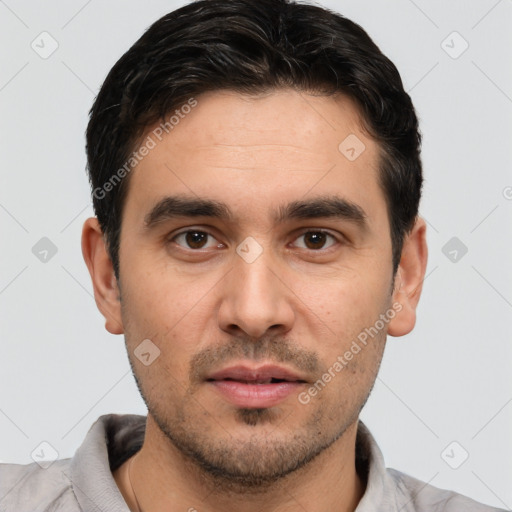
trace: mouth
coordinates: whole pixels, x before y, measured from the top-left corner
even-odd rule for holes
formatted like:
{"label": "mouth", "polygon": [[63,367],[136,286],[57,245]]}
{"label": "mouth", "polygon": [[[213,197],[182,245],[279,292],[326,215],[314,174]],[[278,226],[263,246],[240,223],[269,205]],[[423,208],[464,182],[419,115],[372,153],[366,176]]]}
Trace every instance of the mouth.
{"label": "mouth", "polygon": [[[289,381],[285,379],[272,378],[268,379],[254,379],[246,380],[242,379],[226,378],[227,379],[222,379],[220,380],[239,382],[247,384],[272,384],[284,382],[305,382],[303,381]],[[218,379],[209,379],[208,381],[212,382]]]}
{"label": "mouth", "polygon": [[221,397],[236,406],[244,408],[267,408],[277,405],[306,385],[307,381],[305,377],[283,367],[274,365],[266,365],[255,368],[240,365],[223,369],[208,376],[206,380]]}

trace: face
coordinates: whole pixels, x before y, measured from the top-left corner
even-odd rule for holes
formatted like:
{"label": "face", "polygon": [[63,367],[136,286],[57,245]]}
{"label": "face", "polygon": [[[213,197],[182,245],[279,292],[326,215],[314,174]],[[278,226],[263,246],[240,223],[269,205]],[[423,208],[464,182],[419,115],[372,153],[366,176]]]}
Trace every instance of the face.
{"label": "face", "polygon": [[[132,368],[151,417],[173,447],[208,471],[247,485],[262,484],[296,470],[335,443],[356,420],[372,388],[382,356],[387,331],[395,314],[389,221],[384,194],[378,183],[378,145],[363,132],[355,105],[345,97],[321,97],[285,90],[253,98],[230,92],[215,92],[196,97],[197,105],[167,134],[155,126],[147,132],[156,144],[133,170],[123,214],[120,241],[120,274],[121,322]],[[144,347],[146,365],[135,355]]]}

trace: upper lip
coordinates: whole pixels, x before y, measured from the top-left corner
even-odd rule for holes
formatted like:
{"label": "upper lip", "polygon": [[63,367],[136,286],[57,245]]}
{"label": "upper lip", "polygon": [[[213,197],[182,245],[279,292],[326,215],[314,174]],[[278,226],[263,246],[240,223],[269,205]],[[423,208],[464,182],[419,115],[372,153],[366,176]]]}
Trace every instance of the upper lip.
{"label": "upper lip", "polygon": [[256,367],[251,367],[244,365],[239,365],[228,367],[213,373],[207,376],[206,380],[211,381],[228,379],[238,381],[254,383],[269,383],[274,379],[291,382],[306,382],[306,379],[297,373],[281,366],[267,364]]}

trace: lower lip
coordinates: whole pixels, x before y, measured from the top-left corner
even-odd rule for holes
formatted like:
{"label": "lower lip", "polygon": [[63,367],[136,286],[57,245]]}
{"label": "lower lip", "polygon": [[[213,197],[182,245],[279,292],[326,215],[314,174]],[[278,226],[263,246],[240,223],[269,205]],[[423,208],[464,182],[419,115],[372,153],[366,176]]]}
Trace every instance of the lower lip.
{"label": "lower lip", "polygon": [[210,384],[227,399],[236,406],[248,408],[267,408],[277,405],[292,394],[297,393],[300,388],[304,386],[304,383],[294,382],[283,382],[268,384],[249,384],[237,381],[220,380],[222,381],[211,381]]}

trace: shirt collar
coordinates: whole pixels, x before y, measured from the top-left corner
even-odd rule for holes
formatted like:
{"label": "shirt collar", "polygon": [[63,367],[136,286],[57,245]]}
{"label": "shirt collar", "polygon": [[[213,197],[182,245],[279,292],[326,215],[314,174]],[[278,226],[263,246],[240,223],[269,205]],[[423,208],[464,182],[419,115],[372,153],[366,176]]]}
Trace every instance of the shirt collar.
{"label": "shirt collar", "polygon": [[357,507],[355,512],[373,512],[378,509],[381,512],[395,512],[399,510],[402,512],[407,512],[407,508],[399,508],[397,503],[396,486],[394,481],[387,471],[382,453],[371,433],[363,422],[359,420],[356,444],[356,466],[359,464],[366,467],[367,473],[367,483],[365,492]]}
{"label": "shirt collar", "polygon": [[139,415],[127,415],[107,414],[99,417],[97,421],[92,425],[84,441],[72,458],[70,470],[70,477],[76,497],[83,511],[120,512],[130,512],[113,477],[112,472],[142,447],[144,435],[146,417]]}

